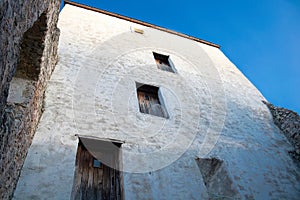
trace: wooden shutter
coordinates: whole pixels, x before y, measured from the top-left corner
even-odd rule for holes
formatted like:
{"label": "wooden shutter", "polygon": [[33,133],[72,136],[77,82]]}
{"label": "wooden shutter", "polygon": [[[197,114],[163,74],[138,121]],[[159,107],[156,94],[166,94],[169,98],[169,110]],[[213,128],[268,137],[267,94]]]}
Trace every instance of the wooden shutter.
{"label": "wooden shutter", "polygon": [[166,116],[161,106],[158,96],[158,88],[148,88],[152,86],[144,86],[140,88],[139,87],[137,91],[139,106],[140,112],[153,115],[162,117],[166,117]]}
{"label": "wooden shutter", "polygon": [[154,57],[158,68],[162,70],[172,72],[174,73],[174,70],[173,70],[169,61],[169,56],[164,55],[153,52]]}
{"label": "wooden shutter", "polygon": [[166,71],[173,72],[174,72],[169,63],[164,62],[161,60],[156,59],[156,63],[159,69]]}

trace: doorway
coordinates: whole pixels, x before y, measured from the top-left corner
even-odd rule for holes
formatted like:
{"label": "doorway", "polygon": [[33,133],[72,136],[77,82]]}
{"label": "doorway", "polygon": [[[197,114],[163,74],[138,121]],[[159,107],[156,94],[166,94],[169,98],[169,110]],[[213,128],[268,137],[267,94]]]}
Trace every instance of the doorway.
{"label": "doorway", "polygon": [[122,187],[120,165],[121,156],[120,155],[120,148],[122,143],[107,141],[98,140],[87,138],[81,138],[80,136],[79,140],[76,158],[74,179],[73,188],[72,192],[71,199],[78,200],[100,200],[104,199],[111,200],[118,200],[122,199]]}

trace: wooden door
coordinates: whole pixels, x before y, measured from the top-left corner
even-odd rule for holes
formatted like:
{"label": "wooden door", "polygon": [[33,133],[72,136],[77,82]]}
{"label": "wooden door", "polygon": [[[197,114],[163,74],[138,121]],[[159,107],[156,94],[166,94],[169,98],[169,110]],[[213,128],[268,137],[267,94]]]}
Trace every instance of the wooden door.
{"label": "wooden door", "polygon": [[[121,200],[120,179],[120,172],[106,165],[94,158],[91,154],[80,141],[78,147],[76,158],[76,165],[74,181],[72,194],[70,199],[81,200]],[[114,159],[118,160],[116,155],[113,152],[111,156]],[[107,154],[108,152],[102,152]]]}

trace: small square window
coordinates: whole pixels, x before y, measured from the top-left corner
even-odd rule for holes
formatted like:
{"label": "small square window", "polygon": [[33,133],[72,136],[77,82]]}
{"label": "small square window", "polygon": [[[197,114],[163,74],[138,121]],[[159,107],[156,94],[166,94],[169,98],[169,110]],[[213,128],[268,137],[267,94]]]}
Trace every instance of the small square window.
{"label": "small square window", "polygon": [[159,88],[154,86],[147,85],[139,83],[136,83],[137,89],[138,103],[139,101],[139,108],[140,112],[147,114],[149,114],[161,117],[168,118],[168,116],[165,108],[161,103],[161,101],[159,97]]}
{"label": "small square window", "polygon": [[169,56],[164,55],[153,52],[154,57],[158,68],[162,70],[171,72],[175,73],[175,71],[170,62],[169,57]]}
{"label": "small square window", "polygon": [[93,167],[96,168],[101,168],[102,165],[100,161],[94,158],[93,161]]}

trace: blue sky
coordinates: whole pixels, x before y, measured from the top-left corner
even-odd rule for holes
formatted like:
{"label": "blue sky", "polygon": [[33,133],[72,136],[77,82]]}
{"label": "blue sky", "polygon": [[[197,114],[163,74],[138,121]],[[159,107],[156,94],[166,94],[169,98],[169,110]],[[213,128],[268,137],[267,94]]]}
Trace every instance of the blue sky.
{"label": "blue sky", "polygon": [[72,0],[75,2],[106,10],[137,19],[200,38],[221,45],[221,49],[230,59],[261,92],[266,98],[270,102],[277,106],[283,107],[294,110],[300,114],[300,6],[300,0],[243,0],[229,0],[225,1],[219,0],[204,1],[198,0],[181,1],[173,0],[154,0],[148,1],[126,0]]}

